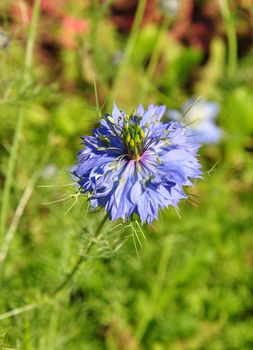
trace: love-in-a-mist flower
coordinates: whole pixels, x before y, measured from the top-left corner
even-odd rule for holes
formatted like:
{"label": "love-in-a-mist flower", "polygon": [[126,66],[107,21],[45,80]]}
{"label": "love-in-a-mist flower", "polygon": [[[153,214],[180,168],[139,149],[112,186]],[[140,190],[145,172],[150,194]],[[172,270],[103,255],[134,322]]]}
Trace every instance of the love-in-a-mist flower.
{"label": "love-in-a-mist flower", "polygon": [[168,117],[173,120],[180,121],[185,124],[188,128],[188,133],[191,141],[196,143],[203,144],[213,144],[219,142],[222,137],[223,133],[221,129],[216,125],[216,119],[219,112],[219,105],[215,102],[211,102],[201,99],[197,101],[193,98],[192,98],[182,105],[181,111],[175,110],[170,110],[168,113]]}
{"label": "love-in-a-mist flower", "polygon": [[177,122],[162,123],[161,119],[165,111],[165,106],[158,106],[150,105],[145,112],[141,104],[135,112],[129,115],[119,110],[115,104],[111,115],[106,114],[104,118],[100,120],[100,127],[93,130],[93,136],[82,137],[84,148],[78,153],[78,163],[72,173],[78,178],[78,182],[81,192],[89,194],[91,208],[104,207],[111,220],[130,218],[134,213],[138,215],[142,223],[150,223],[158,217],[159,208],[170,206],[176,207],[181,199],[186,198],[183,187],[192,185],[191,180],[201,176],[200,165],[196,157],[199,146],[190,142],[186,135],[186,128]]}

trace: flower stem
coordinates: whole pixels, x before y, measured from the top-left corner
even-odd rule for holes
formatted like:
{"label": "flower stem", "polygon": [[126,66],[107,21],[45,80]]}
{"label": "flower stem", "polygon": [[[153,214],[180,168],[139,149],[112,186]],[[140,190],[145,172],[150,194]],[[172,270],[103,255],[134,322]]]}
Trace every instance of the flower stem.
{"label": "flower stem", "polygon": [[[81,264],[87,259],[87,255],[95,244],[95,239],[94,239],[90,241],[82,255],[80,255],[80,257],[78,259],[70,272],[54,291],[50,294],[53,296],[55,296],[60,293],[69,282],[71,280],[78,270]],[[103,219],[98,226],[96,231],[94,235],[94,238],[98,237],[108,218],[108,215],[106,214]]]}
{"label": "flower stem", "polygon": [[148,296],[149,303],[145,308],[145,312],[143,312],[138,320],[138,324],[136,325],[135,332],[135,338],[140,342],[143,338],[150,322],[155,316],[159,307],[161,308],[162,301],[160,299],[165,300],[160,296],[162,296],[163,290],[167,280],[167,272],[169,261],[170,260],[173,246],[173,242],[174,238],[170,236],[163,246],[158,263],[157,268],[156,278],[156,282],[152,284],[149,297]]}
{"label": "flower stem", "polygon": [[237,66],[237,38],[234,20],[232,12],[230,7],[230,3],[229,0],[218,0],[221,12],[225,26],[228,43],[228,66],[227,70],[229,78],[233,78],[236,72]]}

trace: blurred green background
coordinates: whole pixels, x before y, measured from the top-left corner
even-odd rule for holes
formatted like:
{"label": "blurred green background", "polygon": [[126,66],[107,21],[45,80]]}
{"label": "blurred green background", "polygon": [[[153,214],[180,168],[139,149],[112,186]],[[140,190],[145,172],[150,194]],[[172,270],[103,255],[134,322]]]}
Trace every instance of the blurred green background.
{"label": "blurred green background", "polygon": [[[253,5],[251,0],[138,0],[74,0],[13,0],[0,0],[0,198],[1,203],[0,266],[0,349],[53,350],[105,349],[208,350],[253,349],[253,83]],[[56,295],[51,294],[68,273],[93,237],[94,230],[103,216],[102,211],[90,215],[85,199],[76,195],[69,172],[80,149],[80,136],[89,134],[98,121],[100,112],[110,112],[114,101],[123,109],[130,112],[141,102],[146,108],[149,103],[164,104],[169,108],[179,108],[190,96],[201,96],[220,105],[218,124],[225,134],[220,144],[203,146],[200,153],[204,176],[191,191],[189,200],[180,205],[180,217],[171,207],[162,212],[159,221],[143,228],[146,240],[140,234],[140,243],[133,240],[129,231],[120,222],[107,224],[103,234],[69,283]]]}

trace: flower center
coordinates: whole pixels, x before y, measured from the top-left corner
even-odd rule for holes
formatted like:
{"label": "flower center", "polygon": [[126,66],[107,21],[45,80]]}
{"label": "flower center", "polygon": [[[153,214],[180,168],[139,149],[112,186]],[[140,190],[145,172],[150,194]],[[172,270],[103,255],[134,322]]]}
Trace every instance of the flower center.
{"label": "flower center", "polygon": [[131,116],[124,116],[124,122],[121,134],[122,139],[126,146],[130,157],[133,159],[139,159],[143,151],[143,142],[145,138],[145,135],[143,130],[138,124],[139,121],[141,117]]}

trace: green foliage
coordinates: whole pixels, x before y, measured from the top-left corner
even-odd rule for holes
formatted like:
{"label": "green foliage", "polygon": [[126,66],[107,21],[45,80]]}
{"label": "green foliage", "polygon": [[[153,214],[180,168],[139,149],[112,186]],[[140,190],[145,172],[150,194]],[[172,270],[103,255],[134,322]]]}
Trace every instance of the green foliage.
{"label": "green foliage", "polygon": [[147,62],[149,58],[153,51],[158,35],[158,30],[157,26],[153,25],[149,25],[149,26],[143,28],[138,34],[136,45],[136,47],[133,53],[132,58],[132,62],[141,66]]}
{"label": "green foliage", "polygon": [[[25,41],[39,43],[39,29],[22,40],[16,37],[10,23],[4,25],[14,33],[10,47],[0,51],[0,62],[2,69],[0,92],[0,195],[1,211],[4,223],[0,238],[0,349],[77,350],[81,349],[136,350],[144,349],[157,350],[251,350],[253,346],[253,284],[252,189],[253,167],[252,158],[253,136],[252,52],[240,60],[234,77],[226,71],[226,44],[222,37],[213,37],[207,61],[203,62],[203,54],[194,48],[186,47],[166,35],[161,47],[155,44],[164,34],[156,24],[136,28],[129,36],[120,34],[109,21],[108,2],[100,8],[100,2],[94,2],[95,6],[89,13],[90,31],[78,43],[74,52],[61,47],[57,63],[62,67],[58,77],[51,76],[51,66],[45,66],[36,45],[29,69],[23,68],[26,55]],[[91,214],[87,202],[77,191],[69,172],[80,146],[80,136],[90,133],[98,118],[94,88],[94,78],[97,84],[99,104],[101,108],[116,96],[118,101],[127,101],[121,107],[131,111],[141,95],[143,104],[172,102],[179,106],[191,92],[221,102],[221,111],[218,122],[225,135],[220,145],[202,147],[201,156],[205,176],[189,194],[189,200],[180,206],[180,216],[172,208],[161,212],[159,220],[149,227],[140,228],[137,223],[107,223],[98,236],[94,235],[104,214],[102,210]],[[85,260],[67,284],[57,294],[52,293],[71,271],[83,253]],[[73,6],[73,13],[79,13],[83,3],[78,1]],[[0,5],[6,12],[8,0]],[[149,63],[156,62],[154,70]],[[129,55],[123,56],[127,47]],[[90,242],[94,243],[87,253]]]}
{"label": "green foliage", "polygon": [[165,52],[165,65],[164,74],[162,80],[162,87],[171,95],[175,94],[175,91],[178,92],[180,88],[184,88],[191,75],[194,71],[195,67],[201,62],[202,57],[201,52],[195,49],[191,48],[185,48],[172,41],[171,40],[170,45]]}

